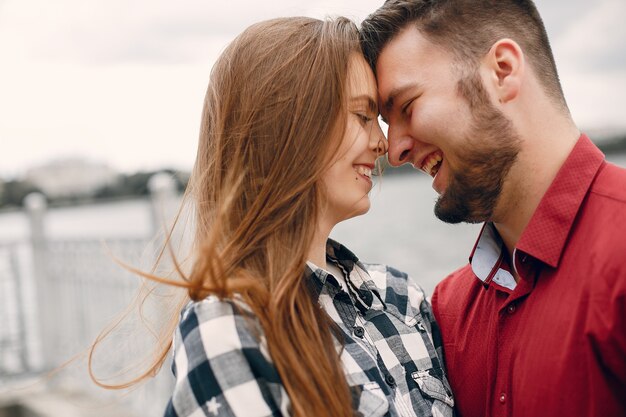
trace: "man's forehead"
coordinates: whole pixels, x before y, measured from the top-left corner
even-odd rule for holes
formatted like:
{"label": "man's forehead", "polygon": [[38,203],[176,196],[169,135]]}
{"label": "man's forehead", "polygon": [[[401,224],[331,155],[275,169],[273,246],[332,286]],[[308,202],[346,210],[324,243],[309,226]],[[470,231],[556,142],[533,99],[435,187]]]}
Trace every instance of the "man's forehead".
{"label": "man's forehead", "polygon": [[386,100],[385,96],[389,94],[391,89],[398,83],[397,78],[411,68],[407,64],[407,60],[410,62],[415,54],[414,47],[410,41],[410,37],[406,36],[405,30],[390,40],[382,49],[378,57],[376,64],[376,77],[380,95]]}
{"label": "man's forehead", "polygon": [[447,72],[454,63],[454,59],[448,51],[428,40],[417,28],[411,27],[404,30],[389,41],[381,51],[376,64],[376,78],[381,109],[390,101],[393,102],[398,95],[410,88],[423,88],[429,81],[449,76]]}

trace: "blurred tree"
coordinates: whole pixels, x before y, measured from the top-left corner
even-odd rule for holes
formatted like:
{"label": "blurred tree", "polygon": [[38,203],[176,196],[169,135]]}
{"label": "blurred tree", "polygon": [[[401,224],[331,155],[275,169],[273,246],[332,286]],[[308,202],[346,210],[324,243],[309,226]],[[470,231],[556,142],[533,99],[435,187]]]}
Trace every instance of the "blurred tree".
{"label": "blurred tree", "polygon": [[148,182],[152,176],[159,172],[165,172],[171,175],[176,182],[178,191],[181,192],[185,189],[189,179],[189,173],[167,169],[162,170],[139,172],[127,175],[123,174],[117,184],[106,186],[101,188],[94,194],[94,198],[99,199],[138,196],[145,196],[149,194],[148,186]]}
{"label": "blurred tree", "polygon": [[18,207],[22,206],[24,197],[30,193],[35,191],[42,192],[36,187],[27,181],[17,180],[12,180],[10,181],[3,182],[2,191],[0,194],[0,208],[11,207]]}
{"label": "blurred tree", "polygon": [[[182,193],[186,187],[189,179],[189,173],[168,169],[163,170],[139,172],[130,174],[124,174],[120,175],[120,180],[114,184],[105,186],[99,189],[90,196],[79,195],[67,196],[56,199],[48,197],[50,205],[64,205],[96,200],[134,197],[139,196],[147,196],[149,192],[147,184],[150,178],[155,174],[159,172],[165,172],[172,176],[177,185],[177,190]],[[34,191],[38,191],[42,191],[29,182],[24,180],[16,180],[4,181],[0,180],[0,208],[21,207],[24,197]]]}

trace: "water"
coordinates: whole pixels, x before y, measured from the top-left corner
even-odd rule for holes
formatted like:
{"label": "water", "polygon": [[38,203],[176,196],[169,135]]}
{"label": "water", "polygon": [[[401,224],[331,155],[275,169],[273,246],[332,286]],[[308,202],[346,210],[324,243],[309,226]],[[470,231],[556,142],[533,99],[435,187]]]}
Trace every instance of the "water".
{"label": "water", "polygon": [[[368,214],[343,222],[336,227],[330,236],[348,246],[362,261],[388,264],[410,274],[429,294],[439,281],[466,262],[480,228],[480,225],[448,225],[436,219],[432,211],[437,194],[432,190],[430,179],[419,173],[402,176],[385,176],[371,193],[372,208]],[[143,198],[123,201],[64,208],[52,208],[47,212],[46,227],[47,235],[53,239],[136,237],[150,236],[153,232],[149,202]],[[0,242],[10,240],[28,239],[28,222],[25,214],[18,212],[0,214]],[[626,168],[626,153],[607,156],[608,160]]]}
{"label": "water", "polygon": [[[104,239],[108,238],[141,237],[147,236],[152,230],[149,202],[145,199],[136,198],[127,200],[49,209],[46,214],[45,229],[46,235],[52,239],[69,239],[92,238]],[[28,218],[24,212],[8,212],[0,214],[0,241],[15,241],[28,239],[29,235]]]}
{"label": "water", "polygon": [[[431,188],[431,181],[425,176],[416,173],[416,175],[383,178],[382,183],[375,187],[371,195],[372,207],[369,213],[342,223],[336,227],[331,236],[348,247],[364,261],[389,264],[412,275],[428,292],[445,275],[466,262],[468,253],[472,246],[479,227],[474,225],[447,225],[437,220],[432,212],[436,194]],[[137,199],[126,201],[71,207],[50,209],[46,216],[46,235],[52,239],[104,239],[118,237],[143,237],[152,234],[149,200]],[[24,213],[7,213],[0,215],[0,240],[22,240],[28,238],[28,220]]]}

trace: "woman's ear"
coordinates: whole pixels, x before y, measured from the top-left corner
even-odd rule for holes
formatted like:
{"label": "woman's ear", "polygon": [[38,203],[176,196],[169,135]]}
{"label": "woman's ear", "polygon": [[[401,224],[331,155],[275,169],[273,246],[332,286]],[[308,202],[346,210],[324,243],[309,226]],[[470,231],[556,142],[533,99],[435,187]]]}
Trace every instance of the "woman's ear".
{"label": "woman's ear", "polygon": [[515,41],[506,38],[496,41],[483,59],[483,66],[489,75],[490,89],[495,93],[495,97],[499,102],[503,104],[515,99],[519,95],[525,71],[525,57],[521,48]]}

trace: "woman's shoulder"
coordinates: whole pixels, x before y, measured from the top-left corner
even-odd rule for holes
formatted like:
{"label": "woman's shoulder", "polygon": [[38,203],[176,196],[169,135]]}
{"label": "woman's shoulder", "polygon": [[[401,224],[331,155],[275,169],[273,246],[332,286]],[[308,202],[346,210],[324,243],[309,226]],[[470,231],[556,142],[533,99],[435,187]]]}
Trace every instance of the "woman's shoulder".
{"label": "woman's shoulder", "polygon": [[184,308],[181,313],[181,322],[185,320],[195,319],[200,323],[210,322],[215,320],[219,320],[225,317],[229,317],[241,315],[252,316],[252,312],[249,306],[242,300],[238,298],[220,298],[215,295],[210,295],[203,299],[196,301],[190,301]]}
{"label": "woman's shoulder", "polygon": [[379,289],[391,289],[402,294],[406,294],[409,292],[415,292],[417,296],[419,294],[424,295],[424,292],[421,286],[410,276],[406,273],[399,270],[389,265],[384,264],[366,263],[361,263],[373,282]]}
{"label": "woman's shoulder", "polygon": [[221,352],[210,352],[209,357],[229,350],[260,346],[263,336],[262,329],[258,321],[247,304],[240,299],[222,299],[212,295],[202,300],[190,302],[181,313],[181,318],[178,328],[180,340],[185,344],[200,342],[204,349],[216,349]]}
{"label": "woman's shoulder", "polygon": [[172,370],[176,378],[175,388],[166,415],[188,416],[221,415],[255,416],[260,415],[287,415],[289,399],[281,383],[280,377],[269,355],[259,321],[243,301],[235,299],[221,299],[215,296],[210,296],[205,299],[191,302],[184,308],[174,342]]}
{"label": "woman's shoulder", "polygon": [[426,298],[426,294],[420,285],[408,274],[388,265],[384,264],[363,263],[363,265],[376,289],[383,297],[385,303],[397,305],[399,309],[407,314],[412,314],[405,309],[410,308],[416,315],[420,310]]}

